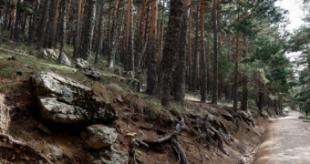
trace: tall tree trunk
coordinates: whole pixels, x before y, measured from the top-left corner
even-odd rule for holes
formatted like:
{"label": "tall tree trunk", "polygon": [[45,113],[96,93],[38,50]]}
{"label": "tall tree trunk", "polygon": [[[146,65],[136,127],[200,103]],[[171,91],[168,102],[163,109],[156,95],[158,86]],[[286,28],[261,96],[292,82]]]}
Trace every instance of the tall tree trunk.
{"label": "tall tree trunk", "polygon": [[109,45],[110,49],[109,62],[109,68],[113,68],[115,64],[116,51],[117,35],[117,19],[119,14],[120,0],[115,0],[115,5],[113,13],[112,22],[111,34],[110,43],[110,47]]}
{"label": "tall tree trunk", "polygon": [[241,106],[241,110],[246,111],[247,111],[248,105],[248,79],[247,75],[244,74],[243,76],[242,83],[242,99]]}
{"label": "tall tree trunk", "polygon": [[[239,80],[238,82],[239,66],[239,62],[237,58],[235,58],[234,74],[234,78],[233,93],[233,109],[236,110],[238,109],[238,84]],[[236,56],[239,55],[239,37],[237,36],[237,49]],[[238,35],[240,34],[236,34]]]}
{"label": "tall tree trunk", "polygon": [[212,14],[213,24],[213,35],[214,33],[213,40],[213,67],[212,92],[212,102],[213,104],[217,104],[218,98],[218,12],[217,10],[218,4],[217,0],[213,0],[213,10]]}
{"label": "tall tree trunk", "polygon": [[[167,106],[169,102],[170,97],[173,86],[173,73],[181,73],[179,72],[175,72],[176,67],[176,63],[179,57],[183,55],[185,47],[186,39],[186,35],[180,35],[185,33],[186,31],[186,26],[188,10],[190,6],[190,0],[171,0],[170,5],[169,20],[165,43],[163,53],[163,57],[161,63],[161,83],[166,85],[161,85],[162,87],[161,92],[162,90],[162,105]],[[182,32],[182,28],[185,31]],[[185,26],[185,28],[181,27]],[[181,89],[183,88],[178,88]]]}
{"label": "tall tree trunk", "polygon": [[5,5],[4,19],[3,25],[3,29],[8,28],[9,28],[10,16],[10,2],[11,4],[10,0],[6,0],[5,3],[4,7]]}
{"label": "tall tree trunk", "polygon": [[37,28],[38,24],[37,19],[38,21],[40,12],[40,7],[41,1],[39,0],[34,0],[32,4],[32,5],[34,12],[31,16],[30,18],[29,25],[28,39],[28,43],[31,43],[34,39],[36,36],[35,37],[35,32]]}
{"label": "tall tree trunk", "polygon": [[51,5],[49,9],[49,22],[48,37],[46,39],[45,44],[46,42],[45,46],[51,48],[51,47],[55,47],[56,45],[57,27],[58,25],[59,11],[58,12],[60,0],[52,0],[51,3]]}
{"label": "tall tree trunk", "polygon": [[[199,21],[195,21],[195,34],[194,49],[194,53],[192,69],[192,79],[193,91],[196,91],[198,87],[196,86],[198,86],[197,81],[198,81],[199,65],[199,57],[198,52],[199,36]],[[198,2],[197,5],[196,20],[200,19],[199,18],[199,8],[200,4]]]}
{"label": "tall tree trunk", "polygon": [[174,73],[174,96],[176,101],[184,101],[185,96],[186,82],[186,55],[187,35],[187,25],[188,17],[190,13],[190,7],[191,1],[189,0],[187,1],[183,1],[184,4],[187,9],[187,11],[181,15],[181,17],[182,21],[180,22],[179,41],[179,46],[180,46],[177,58],[178,58],[177,63],[176,69]]}
{"label": "tall tree trunk", "polygon": [[77,23],[75,24],[76,28],[75,31],[74,46],[74,50],[73,57],[76,58],[78,57],[78,51],[81,39],[81,35],[82,23],[83,15],[84,1],[86,0],[78,0],[77,7]]}
{"label": "tall tree trunk", "polygon": [[124,66],[126,71],[134,71],[134,47],[133,36],[134,38],[133,29],[133,14],[132,10],[133,10],[132,4],[132,0],[128,0],[127,3],[126,23],[125,25],[124,44],[123,52],[124,58]]}
{"label": "tall tree trunk", "polygon": [[143,2],[139,8],[139,15],[140,19],[138,27],[138,31],[137,33],[138,37],[136,37],[137,41],[137,46],[136,46],[139,50],[141,52],[136,53],[136,61],[135,59],[136,65],[136,69],[139,71],[141,71],[143,66],[142,65],[142,59],[144,55],[147,50],[147,45],[148,41],[146,33],[148,31],[146,30],[148,23],[149,12],[149,5],[148,0],[143,0]]}
{"label": "tall tree trunk", "polygon": [[[192,45],[192,12],[191,12],[190,12],[188,20],[187,38],[188,44],[187,42],[186,51],[186,55],[187,53],[186,60],[186,74],[187,74],[186,78],[186,82],[189,89],[192,90],[192,66],[193,62]],[[192,11],[192,7],[191,10]]]}
{"label": "tall tree trunk", "polygon": [[99,61],[99,57],[102,52],[103,44],[104,36],[103,38],[104,30],[104,4],[106,3],[102,2],[101,1],[101,5],[99,15],[99,26],[98,30],[99,36],[98,35],[99,40],[96,47],[97,47],[95,58],[95,63],[96,65]]}
{"label": "tall tree trunk", "polygon": [[150,9],[148,13],[149,14],[148,18],[149,18],[148,24],[147,39],[147,58],[148,56],[147,65],[147,90],[146,92],[151,95],[153,95],[156,93],[157,89],[158,76],[157,71],[157,60],[156,56],[157,50],[157,29],[158,11],[157,0],[152,0],[148,3],[150,3],[149,8]]}
{"label": "tall tree trunk", "polygon": [[10,12],[10,39],[14,39],[15,35],[15,31],[16,25],[15,27],[16,22],[17,6],[17,0],[11,0],[10,3],[10,9],[11,7]]}
{"label": "tall tree trunk", "polygon": [[258,107],[259,113],[262,113],[264,101],[264,95],[263,90],[261,86],[262,85],[258,85],[258,90],[256,100],[256,106]]}
{"label": "tall tree trunk", "polygon": [[38,43],[39,47],[43,47],[44,45],[45,38],[46,38],[48,34],[47,29],[48,31],[48,13],[49,9],[48,11],[50,5],[50,1],[49,0],[45,0],[43,4],[42,9],[41,8],[40,13],[42,13],[42,17],[40,18],[40,22],[38,27],[37,28],[38,32],[39,31],[38,39]]}
{"label": "tall tree trunk", "polygon": [[68,21],[69,5],[70,7],[71,0],[61,0],[61,4],[62,10],[61,15],[61,19],[60,36],[60,50],[59,52],[58,63],[62,64],[61,63],[64,57],[64,47],[66,42],[67,36],[67,32],[66,32]]}
{"label": "tall tree trunk", "polygon": [[[234,57],[235,62],[234,73],[234,78],[233,95],[233,109],[236,110],[238,109],[238,82],[239,66],[239,59],[240,43],[240,39],[241,35],[239,30],[237,30],[236,48],[236,51]],[[240,19],[239,10],[238,12],[238,16],[237,20],[239,21]]]}
{"label": "tall tree trunk", "polygon": [[85,15],[83,25],[82,34],[82,38],[79,46],[78,53],[78,57],[80,57],[84,59],[84,60],[88,60],[88,59],[91,55],[92,45],[92,41],[95,23],[96,9],[96,0],[88,0],[86,1],[85,10]]}
{"label": "tall tree trunk", "polygon": [[206,68],[207,64],[206,63],[205,44],[204,37],[205,39],[205,5],[206,5],[204,0],[200,0],[200,6],[199,10],[200,16],[199,20],[200,34],[200,77],[200,90],[201,102],[205,102],[207,98],[207,72]]}

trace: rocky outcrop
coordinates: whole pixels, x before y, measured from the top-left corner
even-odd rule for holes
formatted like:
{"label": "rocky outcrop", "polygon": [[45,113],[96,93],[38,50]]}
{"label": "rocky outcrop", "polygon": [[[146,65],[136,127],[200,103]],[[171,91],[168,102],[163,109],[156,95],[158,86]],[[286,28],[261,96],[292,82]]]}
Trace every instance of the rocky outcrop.
{"label": "rocky outcrop", "polygon": [[96,122],[111,122],[116,118],[116,114],[114,110],[111,105],[98,98],[96,94],[88,87],[80,83],[69,78],[66,78],[52,72],[37,72],[32,77],[32,84],[35,89],[35,93],[37,97],[40,108],[40,113],[43,118],[52,122],[58,123],[69,124],[91,123]]}
{"label": "rocky outcrop", "polygon": [[110,146],[114,144],[117,138],[118,134],[114,128],[111,128],[104,125],[92,125],[87,127],[85,132],[82,133],[82,137],[85,142],[84,143],[86,148],[95,149],[109,148]]}

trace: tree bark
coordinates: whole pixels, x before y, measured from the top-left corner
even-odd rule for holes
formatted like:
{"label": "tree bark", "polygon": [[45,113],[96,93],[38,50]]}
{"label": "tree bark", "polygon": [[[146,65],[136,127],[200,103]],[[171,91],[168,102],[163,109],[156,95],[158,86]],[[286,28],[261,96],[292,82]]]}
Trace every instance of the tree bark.
{"label": "tree bark", "polygon": [[200,17],[199,19],[200,37],[200,77],[200,90],[201,102],[205,102],[207,98],[207,74],[206,69],[207,64],[206,63],[205,44],[204,37],[205,39],[205,5],[206,5],[204,0],[200,0],[199,17]]}
{"label": "tree bark", "polygon": [[[238,94],[237,96],[238,88],[238,82],[239,66],[239,59],[240,43],[240,39],[241,35],[239,30],[237,30],[236,48],[236,51],[234,57],[235,62],[234,73],[234,78],[233,95],[233,109],[236,110],[238,109]],[[238,12],[238,16],[237,20],[239,21],[240,19],[239,10]]]}
{"label": "tree bark", "polygon": [[58,11],[60,0],[52,0],[51,3],[51,5],[49,9],[49,17],[50,15],[49,21],[48,32],[48,36],[45,41],[45,46],[49,48],[57,46],[56,45],[57,28],[59,16],[59,11]]}
{"label": "tree bark", "polygon": [[213,40],[213,70],[212,91],[212,102],[213,104],[217,104],[218,98],[218,12],[217,10],[218,4],[217,0],[213,0],[213,10],[212,14],[213,24],[213,35],[214,33]]}
{"label": "tree bark", "polygon": [[[194,53],[192,69],[192,91],[196,91],[198,87],[197,81],[200,81],[198,80],[199,68],[199,57],[198,52],[199,36],[199,21],[195,21],[195,34],[194,49]],[[199,3],[197,3],[197,5],[196,20],[200,19],[199,18]]]}
{"label": "tree bark", "polygon": [[98,35],[99,41],[97,43],[97,48],[95,58],[95,64],[98,64],[100,55],[102,52],[103,44],[104,36],[103,38],[104,30],[104,4],[106,3],[102,2],[101,3],[99,14],[99,25],[98,29],[99,37]]}
{"label": "tree bark", "polygon": [[16,16],[17,12],[17,0],[11,0],[10,3],[11,12],[10,13],[10,39],[14,39],[15,33]]}
{"label": "tree bark", "polygon": [[126,71],[134,71],[134,44],[133,40],[134,36],[133,32],[133,23],[132,0],[128,0],[127,3],[126,23],[125,25],[124,44],[123,51],[124,59],[124,66]]}
{"label": "tree bark", "polygon": [[78,57],[78,49],[80,44],[81,38],[81,31],[83,14],[84,0],[78,0],[77,5],[77,15],[76,20],[77,18],[77,23],[74,25],[76,26],[75,33],[74,46],[74,50],[73,57],[76,58]]}
{"label": "tree bark", "polygon": [[157,50],[157,35],[158,31],[157,29],[158,11],[157,0],[151,0],[149,6],[150,11],[148,12],[149,16],[148,17],[149,22],[148,20],[147,43],[147,54],[148,58],[147,63],[147,90],[146,92],[151,95],[153,95],[157,93],[157,84],[158,80],[157,67],[157,60],[156,56]]}
{"label": "tree bark", "polygon": [[42,16],[40,20],[40,24],[37,28],[38,32],[39,30],[38,43],[39,47],[44,47],[44,43],[45,39],[46,38],[48,34],[47,29],[48,31],[48,13],[49,9],[48,11],[50,5],[50,1],[49,0],[45,0],[42,8],[40,12],[41,14],[42,12]]}
{"label": "tree bark", "polygon": [[247,75],[244,74],[243,76],[242,85],[242,99],[241,106],[241,110],[246,111],[247,111],[248,105],[248,79]]}
{"label": "tree bark", "polygon": [[64,56],[64,47],[66,42],[67,36],[67,32],[66,32],[68,21],[69,6],[71,2],[71,0],[61,0],[62,11],[61,14],[61,19],[60,36],[60,50],[59,52],[58,63],[62,64],[61,63],[61,62]]}
{"label": "tree bark", "polygon": [[79,46],[78,53],[78,57],[80,57],[84,59],[84,60],[88,60],[88,59],[91,55],[92,45],[92,41],[95,23],[96,7],[96,0],[88,0],[86,1],[85,10],[85,14],[83,27],[82,32],[82,38]]}
{"label": "tree bark", "polygon": [[[169,20],[165,43],[170,43],[164,45],[163,58],[161,64],[161,83],[166,85],[161,85],[162,87],[161,92],[162,90],[162,105],[167,106],[170,98],[173,87],[173,73],[175,73],[176,65],[179,56],[184,55],[185,44],[178,42],[186,40],[186,35],[180,35],[185,33],[181,31],[186,29],[187,16],[190,5],[190,0],[171,0],[170,5]],[[185,26],[185,28],[181,27]],[[178,88],[181,89],[183,88]]]}
{"label": "tree bark", "polygon": [[116,20],[119,14],[120,0],[116,0],[115,3],[112,20],[111,36],[110,39],[110,53],[108,61],[109,59],[109,68],[113,68],[115,64],[116,50],[117,34],[117,22]]}
{"label": "tree bark", "polygon": [[181,16],[182,21],[180,22],[179,41],[179,50],[177,58],[178,58],[177,63],[176,69],[174,73],[174,96],[176,101],[180,101],[180,102],[184,101],[185,96],[186,78],[186,54],[187,34],[187,23],[190,12],[190,1],[185,1],[182,3],[189,3],[184,5],[187,9]]}

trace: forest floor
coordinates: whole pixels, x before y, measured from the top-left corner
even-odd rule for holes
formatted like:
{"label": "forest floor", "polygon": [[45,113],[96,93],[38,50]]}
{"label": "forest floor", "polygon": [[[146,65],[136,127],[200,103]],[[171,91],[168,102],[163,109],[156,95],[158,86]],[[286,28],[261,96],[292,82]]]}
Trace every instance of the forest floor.
{"label": "forest floor", "polygon": [[298,164],[310,164],[310,124],[302,119],[302,114],[295,111],[291,111],[287,116],[280,118],[272,120],[269,128],[268,133],[258,152],[257,157],[255,164],[293,164],[291,163]]}

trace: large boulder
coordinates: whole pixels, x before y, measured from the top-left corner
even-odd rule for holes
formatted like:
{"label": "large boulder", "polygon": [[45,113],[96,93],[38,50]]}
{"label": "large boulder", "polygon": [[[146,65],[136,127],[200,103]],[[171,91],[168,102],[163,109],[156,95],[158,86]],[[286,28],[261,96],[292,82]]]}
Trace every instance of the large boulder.
{"label": "large boulder", "polygon": [[115,143],[115,142],[117,138],[118,134],[114,128],[108,127],[104,125],[100,125],[99,124],[95,125],[92,125],[87,127],[85,132],[82,133],[82,138],[83,138],[85,142],[85,146],[88,148],[97,150],[98,149],[104,148],[108,148]]}
{"label": "large boulder", "polygon": [[56,123],[71,124],[87,123],[98,122],[111,122],[116,118],[116,114],[114,110],[111,105],[105,102],[94,93],[92,89],[80,83],[69,78],[63,77],[55,73],[51,72],[37,72],[32,77],[32,83],[35,89],[35,93],[38,99],[40,110],[41,116],[45,119]]}

